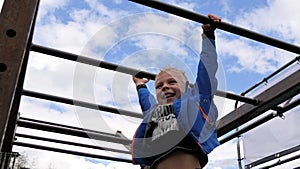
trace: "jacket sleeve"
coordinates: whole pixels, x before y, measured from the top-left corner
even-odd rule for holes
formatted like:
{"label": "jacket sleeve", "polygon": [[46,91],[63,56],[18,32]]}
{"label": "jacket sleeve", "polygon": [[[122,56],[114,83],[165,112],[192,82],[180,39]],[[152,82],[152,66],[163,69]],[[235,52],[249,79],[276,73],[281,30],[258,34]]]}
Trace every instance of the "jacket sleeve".
{"label": "jacket sleeve", "polygon": [[198,68],[196,80],[196,85],[198,88],[200,94],[206,96],[211,96],[215,94],[217,87],[217,80],[215,76],[218,67],[217,60],[217,55],[215,45],[215,40],[207,38],[205,34],[203,34],[202,37],[202,50],[200,54],[200,61],[198,65]]}
{"label": "jacket sleeve", "polygon": [[196,86],[198,87],[199,93],[199,104],[197,105],[198,109],[198,114],[196,118],[197,119],[193,126],[191,131],[201,144],[203,149],[207,153],[211,152],[215,147],[219,145],[219,141],[217,139],[216,124],[215,124],[218,117],[218,111],[216,106],[213,100],[213,96],[216,92],[217,88],[217,84],[216,73],[218,67],[216,47],[215,46],[215,40],[207,38],[204,33],[202,36],[202,50],[200,54],[200,61],[198,67],[196,82]]}
{"label": "jacket sleeve", "polygon": [[139,88],[137,92],[138,92],[139,103],[140,105],[144,116],[152,110],[152,109],[157,103],[155,98],[146,87],[142,88]]}
{"label": "jacket sleeve", "polygon": [[217,139],[215,122],[216,122],[218,116],[218,112],[216,107],[213,101],[212,97],[215,93],[217,88],[217,80],[215,76],[217,69],[217,55],[215,47],[215,41],[206,37],[207,36],[203,35],[202,50],[200,54],[200,58],[195,86],[192,88],[188,88],[186,85],[186,91],[182,96],[180,100],[175,100],[174,103],[175,116],[177,117],[179,125],[189,134],[193,136],[202,147],[205,153],[211,152],[219,143]]}

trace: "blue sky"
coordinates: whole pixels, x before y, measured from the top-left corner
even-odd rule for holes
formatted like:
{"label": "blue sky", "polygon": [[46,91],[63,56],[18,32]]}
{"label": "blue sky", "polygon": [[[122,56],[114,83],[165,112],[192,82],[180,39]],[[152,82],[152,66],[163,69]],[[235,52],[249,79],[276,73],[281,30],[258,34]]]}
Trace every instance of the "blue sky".
{"label": "blue sky", "polygon": [[[129,1],[119,0],[41,0],[39,12],[34,35],[33,43],[110,62],[156,73],[162,67],[168,65],[178,66],[186,71],[191,81],[192,81],[198,57],[201,28],[201,24],[170,15]],[[36,53],[31,52],[24,88],[30,90],[116,107],[128,110],[140,112],[135,90],[130,76],[106,70],[93,68],[72,62]],[[300,2],[296,0],[291,0],[287,3],[283,0],[245,0],[193,1],[165,0],[164,2],[176,5],[203,15],[212,13],[221,17],[222,21],[300,46],[300,24],[298,20],[300,16]],[[295,58],[296,54],[235,35],[221,30],[216,30],[216,42],[220,67],[218,71],[219,85],[219,90],[231,92],[239,94],[258,82],[286,63]],[[120,129],[130,139],[141,119],[113,116],[107,113],[85,109],[24,97],[20,107],[21,116],[94,129],[112,133]],[[42,164],[53,165],[57,168],[75,168],[79,166],[89,166],[93,168],[134,168],[129,164],[106,162],[98,163],[93,160],[59,154],[46,154],[46,152],[24,149],[34,157],[47,157],[37,164],[41,169]],[[237,168],[236,155],[236,143],[234,139],[211,154],[210,162],[206,168],[222,168],[226,169]],[[219,97],[218,106],[221,117],[233,109],[234,103]],[[95,152],[129,159],[130,156],[100,152]],[[103,142],[97,143],[90,140],[91,144],[109,145]],[[19,132],[30,132],[25,129],[18,129]],[[125,148],[116,145],[120,150]],[[20,146],[16,150],[23,151]],[[37,133],[39,135],[43,135],[42,131]],[[112,125],[117,121],[119,125]],[[70,160],[59,160],[65,158]]]}

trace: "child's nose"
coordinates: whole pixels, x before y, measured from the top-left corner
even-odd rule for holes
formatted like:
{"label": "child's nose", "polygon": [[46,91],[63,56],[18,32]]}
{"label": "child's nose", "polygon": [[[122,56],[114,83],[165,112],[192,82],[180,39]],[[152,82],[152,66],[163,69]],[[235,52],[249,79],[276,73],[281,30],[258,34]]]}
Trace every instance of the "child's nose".
{"label": "child's nose", "polygon": [[162,88],[162,91],[164,91],[168,89],[169,89],[169,85],[168,84],[164,84]]}

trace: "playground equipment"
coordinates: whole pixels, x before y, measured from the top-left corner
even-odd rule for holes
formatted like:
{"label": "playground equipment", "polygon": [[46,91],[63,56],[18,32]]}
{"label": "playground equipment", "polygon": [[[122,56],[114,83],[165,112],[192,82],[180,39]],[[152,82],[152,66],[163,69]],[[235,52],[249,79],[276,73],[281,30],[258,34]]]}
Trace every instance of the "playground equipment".
{"label": "playground equipment", "polygon": [[[1,55],[0,66],[0,138],[1,159],[0,168],[7,168],[11,159],[7,158],[12,152],[12,148],[14,145],[84,156],[130,163],[131,160],[67,150],[20,142],[14,140],[15,137],[20,137],[90,148],[122,153],[128,154],[131,152],[111,148],[87,145],[66,141],[15,133],[17,127],[21,127],[63,134],[86,138],[90,135],[97,139],[109,142],[117,143],[129,146],[131,141],[117,134],[113,134],[81,128],[20,117],[18,115],[18,110],[20,102],[22,96],[26,96],[38,98],[71,105],[76,101],[81,106],[87,108],[97,108],[97,110],[105,111],[116,114],[120,114],[118,109],[103,105],[97,105],[90,103],[36,92],[22,89],[28,60],[30,51],[33,51],[73,61],[78,61],[78,55],[38,45],[32,43],[32,38],[39,4],[39,0],[25,0],[21,2],[17,0],[5,0],[0,17],[0,28],[1,32],[0,37],[0,51]],[[233,130],[243,125],[263,113],[269,110],[274,110],[277,114],[269,115],[251,124],[240,129],[227,137],[220,139],[222,144],[242,134],[299,105],[299,99],[283,107],[279,105],[285,101],[298,95],[300,90],[300,71],[298,70],[293,73],[265,91],[253,98],[245,97],[247,93],[295,62],[299,61],[300,47],[235,26],[222,22],[219,23],[214,23],[217,29],[223,30],[294,53],[297,55],[294,59],[275,72],[240,95],[233,94],[225,91],[217,91],[216,95],[241,102],[245,103],[230,113],[219,120],[218,131],[218,136],[221,137]],[[208,18],[199,14],[177,7],[159,1],[149,0],[130,0],[132,1],[188,19],[197,22],[204,23],[211,22]],[[113,64],[107,62],[101,61],[98,67],[133,75],[154,79],[155,74]],[[143,118],[141,114],[124,110],[122,110],[122,115],[139,118]],[[81,56],[81,63],[93,65],[99,61]],[[296,146],[286,154],[299,150]],[[260,163],[251,164],[251,166],[259,165]],[[271,157],[265,160],[275,159]]]}

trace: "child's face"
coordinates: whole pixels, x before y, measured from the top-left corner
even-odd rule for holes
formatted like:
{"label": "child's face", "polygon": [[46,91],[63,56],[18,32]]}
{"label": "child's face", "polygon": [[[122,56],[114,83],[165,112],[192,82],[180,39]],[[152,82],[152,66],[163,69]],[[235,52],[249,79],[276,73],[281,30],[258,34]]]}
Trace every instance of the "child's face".
{"label": "child's face", "polygon": [[170,104],[174,101],[172,100],[178,99],[181,95],[182,92],[180,87],[180,83],[178,79],[175,78],[177,77],[170,75],[171,74],[165,72],[161,72],[156,78],[155,84],[157,100],[159,104]]}

